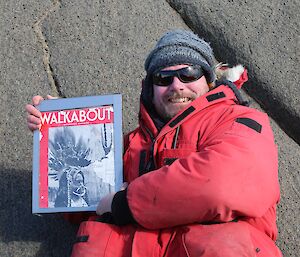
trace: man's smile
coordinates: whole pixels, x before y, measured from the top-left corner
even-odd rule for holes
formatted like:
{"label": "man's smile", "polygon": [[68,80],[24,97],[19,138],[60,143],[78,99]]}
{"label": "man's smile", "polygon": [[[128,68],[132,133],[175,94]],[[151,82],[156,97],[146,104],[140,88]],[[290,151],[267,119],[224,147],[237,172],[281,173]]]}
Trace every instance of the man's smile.
{"label": "man's smile", "polygon": [[192,99],[188,97],[170,97],[169,99],[168,97],[168,102],[175,103],[186,103],[192,101]]}

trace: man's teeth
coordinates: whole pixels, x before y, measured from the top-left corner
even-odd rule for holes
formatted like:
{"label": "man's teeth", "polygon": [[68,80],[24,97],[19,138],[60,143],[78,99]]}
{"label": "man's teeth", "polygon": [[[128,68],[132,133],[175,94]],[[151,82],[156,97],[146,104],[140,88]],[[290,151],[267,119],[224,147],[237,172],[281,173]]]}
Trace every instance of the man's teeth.
{"label": "man's teeth", "polygon": [[170,98],[169,101],[173,103],[182,103],[190,101],[190,98],[186,97],[181,97],[183,98]]}

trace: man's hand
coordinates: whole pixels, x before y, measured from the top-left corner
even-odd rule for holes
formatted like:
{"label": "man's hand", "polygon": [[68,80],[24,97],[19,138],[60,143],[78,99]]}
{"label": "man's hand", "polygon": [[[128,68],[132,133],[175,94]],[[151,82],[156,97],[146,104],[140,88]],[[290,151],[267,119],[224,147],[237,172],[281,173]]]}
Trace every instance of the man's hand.
{"label": "man's hand", "polygon": [[[40,128],[41,122],[41,112],[35,107],[40,104],[44,99],[42,96],[37,95],[32,98],[32,104],[27,104],[25,107],[25,108],[27,112],[27,125],[30,130],[33,131]],[[47,99],[56,99],[59,97],[54,97],[50,95],[47,95]]]}
{"label": "man's hand", "polygon": [[[107,212],[112,212],[112,207],[111,209],[113,199],[115,194],[116,193],[110,193],[101,199],[97,207],[96,213],[99,215],[101,215]],[[125,190],[128,184],[125,181],[122,186],[121,190]]]}

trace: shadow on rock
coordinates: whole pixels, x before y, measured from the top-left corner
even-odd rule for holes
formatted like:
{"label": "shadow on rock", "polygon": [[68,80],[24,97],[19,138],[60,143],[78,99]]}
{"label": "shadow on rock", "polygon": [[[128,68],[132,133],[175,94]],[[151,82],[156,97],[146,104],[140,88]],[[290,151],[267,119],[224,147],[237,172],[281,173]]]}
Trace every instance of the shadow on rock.
{"label": "shadow on rock", "polygon": [[[0,167],[1,176],[0,185],[2,192],[0,207],[0,231],[1,241],[7,245],[11,242],[14,242],[16,249],[18,248],[18,242],[28,242],[28,246],[25,250],[32,251],[31,242],[37,242],[41,244],[39,250],[31,255],[37,257],[59,257],[70,256],[73,241],[75,237],[77,226],[71,225],[67,222],[58,214],[48,214],[40,216],[33,215],[31,209],[31,180],[31,173],[27,171],[23,170],[5,169]],[[0,255],[3,256],[2,253],[7,252],[7,249],[0,249]],[[10,252],[11,256],[15,256],[15,254]]]}

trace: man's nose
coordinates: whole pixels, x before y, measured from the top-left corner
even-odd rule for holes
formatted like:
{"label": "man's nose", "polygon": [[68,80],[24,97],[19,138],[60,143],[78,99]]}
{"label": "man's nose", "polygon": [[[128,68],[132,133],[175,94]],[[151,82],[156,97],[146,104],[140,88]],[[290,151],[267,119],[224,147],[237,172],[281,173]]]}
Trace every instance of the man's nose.
{"label": "man's nose", "polygon": [[172,83],[169,85],[169,89],[175,91],[185,90],[184,89],[185,86],[184,83],[182,82],[175,76],[173,79]]}

